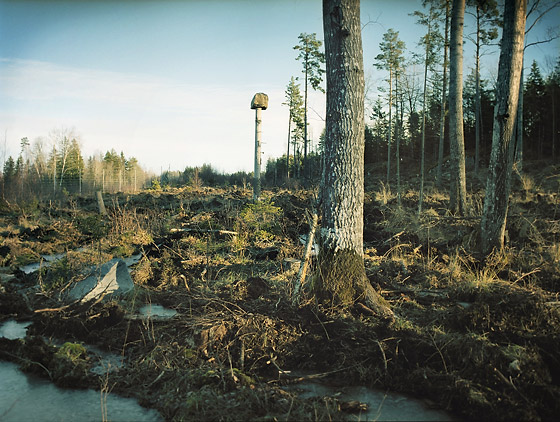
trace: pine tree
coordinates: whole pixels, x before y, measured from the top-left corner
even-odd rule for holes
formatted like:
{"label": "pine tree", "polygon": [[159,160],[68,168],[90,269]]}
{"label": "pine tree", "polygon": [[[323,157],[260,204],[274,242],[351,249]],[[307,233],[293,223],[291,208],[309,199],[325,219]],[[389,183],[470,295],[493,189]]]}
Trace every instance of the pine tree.
{"label": "pine tree", "polygon": [[388,122],[389,122],[387,138],[387,185],[389,185],[391,164],[391,154],[392,134],[393,128],[392,124],[393,94],[393,86],[395,75],[402,68],[404,61],[404,57],[405,43],[399,39],[399,33],[391,28],[383,36],[383,40],[380,44],[381,53],[375,57],[376,62],[375,65],[378,69],[387,70],[389,73],[388,83],[389,87],[388,100],[389,111],[388,116]]}
{"label": "pine tree", "polygon": [[311,85],[312,89],[317,90],[324,93],[324,89],[321,87],[322,77],[325,71],[322,66],[325,62],[325,55],[320,50],[322,42],[316,39],[316,33],[309,34],[301,33],[298,37],[300,43],[292,48],[298,50],[299,54],[296,59],[301,60],[303,64],[304,82],[304,130],[303,145],[304,149],[303,164],[303,169],[304,177],[308,178],[309,172],[307,160],[308,148],[308,86]]}
{"label": "pine tree", "polygon": [[499,25],[499,14],[496,0],[468,0],[468,5],[476,9],[471,14],[475,17],[476,23],[476,28],[474,36],[467,35],[466,38],[472,41],[475,46],[475,108],[475,147],[474,168],[476,174],[479,169],[481,134],[481,121],[482,117],[480,85],[480,59],[482,52],[482,47],[494,41],[498,36],[497,26]]}
{"label": "pine tree", "polygon": [[[304,124],[304,105],[300,90],[299,84],[296,84],[295,78],[292,77],[286,89],[285,94],[286,101],[282,104],[289,107],[288,138],[287,144],[286,165],[286,177],[290,178],[290,143],[294,142],[294,148],[293,152],[295,157],[295,145],[299,140],[299,136]],[[292,129],[292,123],[294,123],[294,127]]]}
{"label": "pine tree", "polygon": [[545,121],[546,113],[548,105],[545,99],[545,83],[536,61],[533,61],[531,67],[525,86],[524,99],[524,127],[527,138],[530,143],[527,147],[533,149],[539,159],[543,157],[544,141],[544,129],[547,125]]}
{"label": "pine tree", "polygon": [[421,39],[419,44],[423,47],[425,52],[423,60],[424,62],[423,102],[422,119],[421,158],[420,183],[418,210],[419,215],[422,210],[424,190],[425,166],[425,150],[426,128],[427,89],[428,75],[428,70],[434,66],[436,62],[438,49],[442,44],[442,38],[438,31],[438,27],[437,22],[441,12],[431,4],[427,14],[419,11],[414,12],[413,15],[417,17],[417,23],[426,26],[427,30],[425,35]]}
{"label": "pine tree", "polygon": [[550,109],[548,114],[549,118],[547,119],[550,123],[551,139],[551,155],[553,159],[557,159],[558,149],[557,145],[558,131],[558,122],[560,107],[559,101],[560,99],[560,56],[557,61],[554,69],[549,76],[546,85],[546,92],[549,98]]}
{"label": "pine tree", "polygon": [[3,176],[5,181],[9,183],[15,177],[16,173],[16,166],[14,160],[10,155],[6,160],[4,164],[3,171]]}

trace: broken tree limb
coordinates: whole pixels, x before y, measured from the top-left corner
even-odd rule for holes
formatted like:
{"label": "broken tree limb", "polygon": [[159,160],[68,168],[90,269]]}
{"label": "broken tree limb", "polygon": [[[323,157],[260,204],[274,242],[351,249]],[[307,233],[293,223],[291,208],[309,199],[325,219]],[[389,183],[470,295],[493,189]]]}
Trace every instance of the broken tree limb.
{"label": "broken tree limb", "polygon": [[305,253],[294,288],[292,303],[297,305],[299,302],[299,298],[301,287],[305,279],[307,271],[308,265],[309,260],[313,246],[314,238],[317,226],[318,220],[318,215],[316,211],[315,211],[312,217],[311,229],[308,237],[307,242]]}
{"label": "broken tree limb", "polygon": [[46,308],[38,309],[33,311],[34,313],[53,312],[59,312],[64,310],[70,307],[72,305],[67,305],[63,306],[55,308]]}

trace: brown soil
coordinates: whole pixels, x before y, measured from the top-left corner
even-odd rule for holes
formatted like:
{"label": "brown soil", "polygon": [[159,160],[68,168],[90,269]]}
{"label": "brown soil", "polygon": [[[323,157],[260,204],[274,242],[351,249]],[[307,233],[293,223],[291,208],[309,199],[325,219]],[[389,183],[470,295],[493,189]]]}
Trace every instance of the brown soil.
{"label": "brown soil", "polygon": [[[17,361],[24,370],[46,376],[64,387],[92,387],[138,398],[143,405],[158,409],[166,420],[339,420],[349,406],[335,398],[303,399],[284,386],[295,381],[287,371],[322,374],[325,382],[336,385],[365,385],[414,395],[458,418],[502,420],[552,420],[560,413],[560,206],[560,167],[547,167],[546,182],[534,188],[517,180],[508,223],[509,244],[503,253],[483,258],[476,253],[479,221],[475,217],[481,194],[472,195],[473,217],[459,219],[445,213],[446,197],[434,189],[427,191],[424,216],[415,216],[417,195],[405,185],[402,209],[397,208],[395,194],[372,188],[365,203],[366,270],[370,281],[397,314],[394,321],[384,320],[358,305],[343,310],[326,308],[315,303],[306,285],[300,307],[292,305],[291,293],[297,271],[286,258],[301,258],[304,249],[298,238],[308,230],[308,216],[313,200],[311,192],[265,191],[265,205],[252,209],[250,191],[190,188],[105,198],[111,215],[105,220],[97,216],[93,198],[68,199],[57,205],[2,206],[0,217],[4,230],[0,235],[0,260],[16,277],[4,277],[0,289],[0,319],[32,319],[26,340],[0,340],[0,358]],[[140,251],[143,259],[131,270],[137,289],[128,297],[91,305],[62,306],[56,293],[78,278],[83,266]],[[126,366],[101,376],[92,375],[90,355],[60,353],[63,342],[91,344],[126,357]],[[15,268],[38,259],[39,254],[69,251],[64,261],[28,276]],[[158,303],[179,312],[170,320],[132,318],[135,309],[146,303]]]}

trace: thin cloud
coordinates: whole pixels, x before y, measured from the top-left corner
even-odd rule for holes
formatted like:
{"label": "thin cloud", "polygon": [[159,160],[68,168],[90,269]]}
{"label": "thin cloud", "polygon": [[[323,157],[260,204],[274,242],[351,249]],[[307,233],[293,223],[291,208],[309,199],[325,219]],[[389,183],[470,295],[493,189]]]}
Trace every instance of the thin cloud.
{"label": "thin cloud", "polygon": [[[160,78],[144,74],[133,74],[67,67],[46,62],[0,58],[0,129],[8,129],[10,134],[11,154],[16,153],[20,138],[24,136],[32,138],[46,135],[52,128],[61,126],[74,127],[82,134],[84,153],[91,154],[93,150],[124,149],[126,155],[133,155],[151,167],[181,169],[188,165],[199,165],[205,162],[218,163],[224,171],[251,170],[254,138],[254,115],[250,108],[250,102],[254,93],[263,90],[261,86],[240,84],[236,86],[201,85]],[[264,87],[270,99],[269,109],[263,115],[264,160],[282,155],[286,143],[288,111],[283,104],[285,87]],[[318,99],[317,106],[310,102],[315,109],[321,110],[325,100]],[[314,131],[318,137],[321,127]]]}

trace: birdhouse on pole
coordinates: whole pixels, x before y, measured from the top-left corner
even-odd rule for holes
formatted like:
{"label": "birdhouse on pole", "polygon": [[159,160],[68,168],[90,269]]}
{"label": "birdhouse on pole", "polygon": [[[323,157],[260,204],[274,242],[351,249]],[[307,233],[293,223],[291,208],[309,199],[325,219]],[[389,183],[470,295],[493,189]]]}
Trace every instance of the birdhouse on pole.
{"label": "birdhouse on pole", "polygon": [[251,109],[259,109],[266,110],[268,106],[268,97],[266,94],[262,93],[259,93],[255,94],[251,102]]}
{"label": "birdhouse on pole", "polygon": [[263,93],[256,93],[251,102],[251,109],[255,109],[255,153],[254,172],[253,195],[253,199],[255,202],[259,200],[261,187],[260,178],[261,154],[261,110],[266,110],[268,106],[268,96]]}

